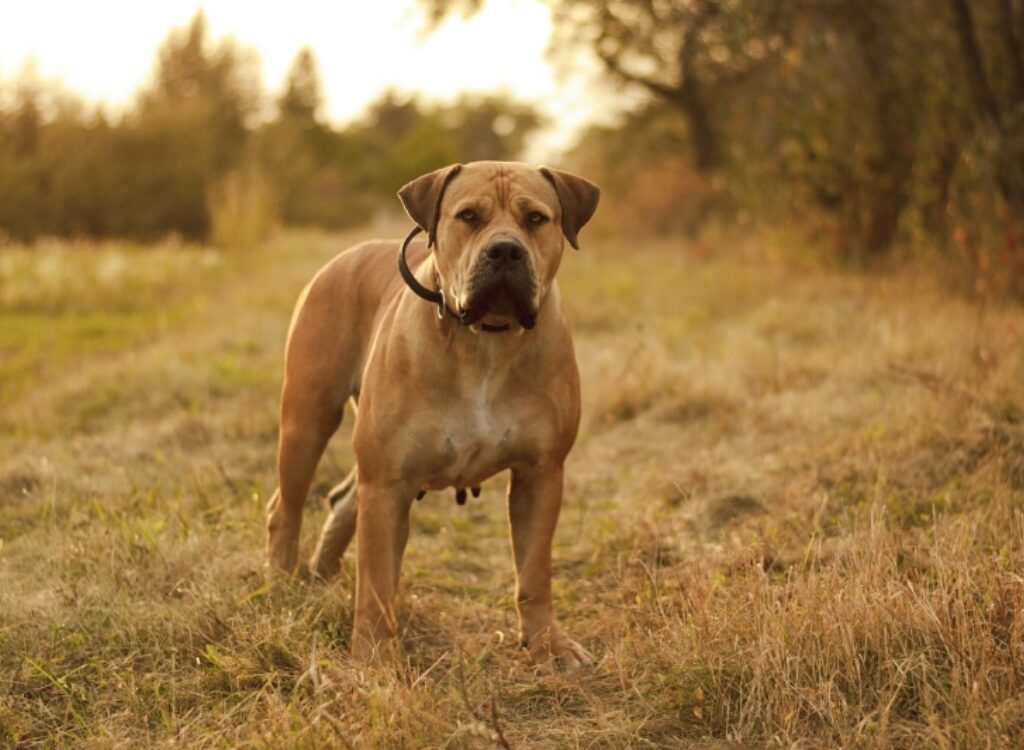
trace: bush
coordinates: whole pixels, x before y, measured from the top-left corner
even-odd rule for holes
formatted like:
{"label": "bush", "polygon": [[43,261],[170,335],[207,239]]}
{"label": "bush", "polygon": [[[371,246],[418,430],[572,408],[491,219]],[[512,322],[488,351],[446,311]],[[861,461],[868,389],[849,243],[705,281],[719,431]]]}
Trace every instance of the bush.
{"label": "bush", "polygon": [[249,166],[229,173],[210,190],[206,201],[211,224],[211,240],[215,245],[227,249],[250,249],[266,239],[277,225],[277,204],[270,181],[263,171],[257,167]]}

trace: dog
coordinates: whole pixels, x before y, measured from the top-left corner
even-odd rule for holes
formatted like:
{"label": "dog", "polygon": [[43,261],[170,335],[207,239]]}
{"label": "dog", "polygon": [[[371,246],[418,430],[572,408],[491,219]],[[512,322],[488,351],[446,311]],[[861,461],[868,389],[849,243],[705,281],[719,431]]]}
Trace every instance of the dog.
{"label": "dog", "polygon": [[601,190],[588,180],[566,172],[512,162],[481,162],[441,168],[408,182],[397,195],[416,226],[405,242],[369,241],[346,250],[321,269],[300,295],[288,332],[281,406],[277,489],[267,507],[268,555],[271,568],[291,572],[296,567],[302,511],[314,471],[350,400],[357,410],[353,439],[357,467],[328,495],[333,506],[310,563],[312,574],[327,579],[337,572],[347,543],[357,534],[357,570],[352,655],[364,660],[393,645],[397,631],[394,603],[413,499],[428,490],[456,488],[458,499],[498,472],[510,470],[507,500],[515,570],[515,596],[521,644],[537,664],[571,671],[591,661],[586,651],[562,631],[554,614],[551,586],[551,548],[563,495],[563,465],[577,434],[580,415],[579,373],[556,278],[566,241],[578,250],[578,234],[596,210]]}

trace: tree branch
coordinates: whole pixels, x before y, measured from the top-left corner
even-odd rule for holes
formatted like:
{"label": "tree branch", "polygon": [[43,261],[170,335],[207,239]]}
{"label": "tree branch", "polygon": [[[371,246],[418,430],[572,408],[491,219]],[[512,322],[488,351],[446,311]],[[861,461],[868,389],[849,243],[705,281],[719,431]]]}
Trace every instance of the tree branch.
{"label": "tree branch", "polygon": [[672,100],[678,99],[679,89],[638,73],[626,69],[614,55],[598,48],[598,55],[607,68],[614,74],[625,80],[642,86],[659,96]]}
{"label": "tree branch", "polygon": [[976,107],[981,115],[998,125],[1000,121],[999,108],[984,70],[980,48],[977,40],[973,16],[965,0],[949,0],[955,21],[955,30],[959,40],[969,87]]}
{"label": "tree branch", "polygon": [[1003,44],[1010,62],[1011,74],[1013,85],[1014,96],[1018,103],[1024,102],[1024,57],[1021,52],[1020,43],[1015,34],[1014,13],[1011,0],[999,0],[1000,22]]}
{"label": "tree branch", "polygon": [[696,14],[688,24],[682,38],[678,55],[678,60],[681,88],[700,86],[700,82],[694,82],[694,75],[693,64],[696,56],[700,34],[721,9],[716,0],[698,0]]}

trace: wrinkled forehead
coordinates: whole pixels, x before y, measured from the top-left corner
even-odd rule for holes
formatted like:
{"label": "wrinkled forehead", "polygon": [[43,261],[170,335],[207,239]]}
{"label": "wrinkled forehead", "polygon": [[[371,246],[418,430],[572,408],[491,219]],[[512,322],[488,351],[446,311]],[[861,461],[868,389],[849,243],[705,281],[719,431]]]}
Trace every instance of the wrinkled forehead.
{"label": "wrinkled forehead", "polygon": [[538,169],[516,164],[501,164],[479,163],[466,165],[448,187],[443,198],[443,205],[457,210],[461,207],[481,203],[502,208],[521,206],[546,209],[553,213],[558,207],[558,198],[554,188]]}

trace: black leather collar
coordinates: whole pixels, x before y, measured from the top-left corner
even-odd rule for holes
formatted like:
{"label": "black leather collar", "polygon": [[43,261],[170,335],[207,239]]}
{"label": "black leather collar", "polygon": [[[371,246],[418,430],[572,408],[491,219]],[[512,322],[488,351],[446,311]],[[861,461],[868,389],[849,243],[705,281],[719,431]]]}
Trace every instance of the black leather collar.
{"label": "black leather collar", "polygon": [[[423,286],[412,272],[406,259],[406,253],[408,245],[413,238],[422,231],[419,226],[413,228],[402,243],[398,256],[398,265],[400,274],[407,285],[416,295],[427,301],[437,305],[437,313],[439,318],[443,319],[446,313],[452,317],[461,324],[465,325],[461,317],[448,307],[440,283],[437,290],[431,290]],[[481,330],[492,333],[504,332],[510,329],[510,323],[498,326],[481,323]]]}

